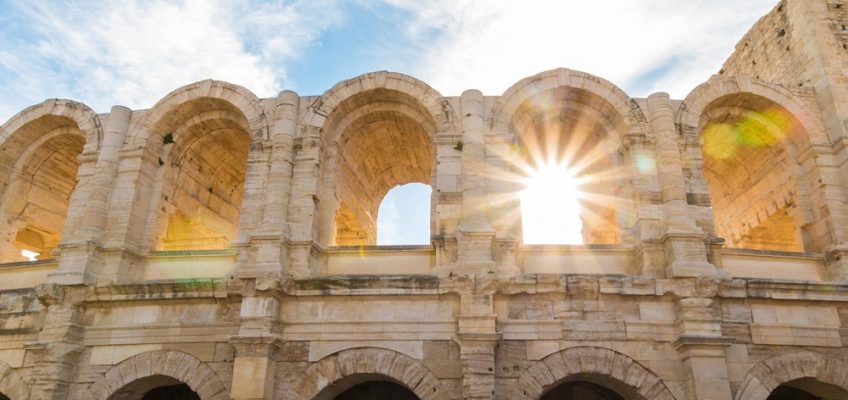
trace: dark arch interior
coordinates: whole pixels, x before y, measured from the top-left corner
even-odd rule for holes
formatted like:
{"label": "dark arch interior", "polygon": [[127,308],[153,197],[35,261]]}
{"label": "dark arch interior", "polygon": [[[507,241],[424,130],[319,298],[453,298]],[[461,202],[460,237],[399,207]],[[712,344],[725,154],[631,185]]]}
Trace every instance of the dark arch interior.
{"label": "dark arch interior", "polygon": [[107,400],[201,400],[199,396],[186,384],[176,379],[162,375],[155,375],[139,379],[128,384],[110,396]]}
{"label": "dark arch interior", "polygon": [[187,384],[179,384],[175,385],[160,387],[152,389],[143,396],[141,400],[200,400],[200,398]]}
{"label": "dark arch interior", "polygon": [[0,394],[0,400],[11,400],[7,396],[1,393]]}
{"label": "dark arch interior", "polygon": [[600,385],[585,381],[571,381],[561,384],[552,390],[542,396],[540,400],[625,400],[622,396],[612,390]]}
{"label": "dark arch interior", "polygon": [[368,381],[353,386],[335,397],[334,400],[370,400],[374,399],[387,400],[419,400],[419,398],[410,390],[398,384],[388,381]]}
{"label": "dark arch interior", "polygon": [[766,400],[837,400],[848,399],[848,392],[836,386],[820,382],[813,379],[806,378],[787,382],[777,387],[769,396]]}

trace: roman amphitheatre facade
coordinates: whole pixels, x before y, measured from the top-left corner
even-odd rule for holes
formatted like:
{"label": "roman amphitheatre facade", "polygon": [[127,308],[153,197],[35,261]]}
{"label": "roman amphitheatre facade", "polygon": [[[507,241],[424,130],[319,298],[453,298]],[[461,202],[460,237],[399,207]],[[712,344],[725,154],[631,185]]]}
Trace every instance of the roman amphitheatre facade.
{"label": "roman amphitheatre facade", "polygon": [[[718,73],[680,100],[661,93],[635,99],[602,77],[566,69],[546,71],[517,82],[499,96],[472,91],[445,97],[420,80],[392,72],[369,73],[337,84],[318,97],[284,91],[274,98],[259,98],[243,87],[210,79],[180,87],[145,111],[116,106],[103,115],[71,100],[48,100],[15,114],[0,132],[0,400],[162,400],[462,399],[801,400],[848,398],[848,54],[848,1],[785,0],[753,26]],[[535,153],[566,155],[580,163],[581,190],[592,195],[567,223],[580,225],[581,245],[528,244],[522,237],[521,178]],[[376,219],[381,200],[392,187],[412,182],[432,186],[429,246],[376,246]]]}

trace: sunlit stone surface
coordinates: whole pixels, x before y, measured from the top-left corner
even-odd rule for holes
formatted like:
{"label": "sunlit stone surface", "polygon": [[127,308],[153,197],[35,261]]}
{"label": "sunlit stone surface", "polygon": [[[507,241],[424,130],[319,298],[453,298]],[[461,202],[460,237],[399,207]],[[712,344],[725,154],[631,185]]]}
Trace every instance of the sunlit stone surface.
{"label": "sunlit stone surface", "polygon": [[[599,76],[561,68],[522,79],[501,95],[470,89],[458,96],[444,96],[416,78],[389,72],[370,73],[339,83],[321,95],[302,96],[290,91],[262,100],[243,87],[207,79],[177,89],[146,111],[116,106],[103,115],[71,100],[49,100],[20,112],[0,127],[0,400],[247,400],[470,399],[727,400],[848,399],[848,82],[848,4],[843,0],[784,0],[751,29],[718,73],[681,100],[661,93],[635,99]],[[390,189],[410,183],[430,185],[428,245],[376,246],[379,206]]]}

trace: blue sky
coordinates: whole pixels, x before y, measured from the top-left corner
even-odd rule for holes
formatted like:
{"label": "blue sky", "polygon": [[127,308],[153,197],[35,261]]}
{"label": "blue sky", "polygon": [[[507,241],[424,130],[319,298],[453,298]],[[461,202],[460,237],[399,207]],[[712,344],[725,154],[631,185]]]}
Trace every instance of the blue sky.
{"label": "blue sky", "polygon": [[0,121],[5,121],[23,108],[50,98],[70,98],[87,104],[99,113],[118,103],[135,109],[149,108],[171,90],[208,77],[242,85],[264,98],[286,88],[304,95],[317,95],[340,81],[368,71],[393,70],[420,78],[445,95],[456,95],[471,87],[496,96],[522,78],[554,67],[565,67],[589,72],[614,82],[635,98],[663,90],[680,99],[716,71],[748,28],[775,5],[778,0],[592,0],[429,0],[302,0],[278,2],[252,0],[124,1],[0,1]]}

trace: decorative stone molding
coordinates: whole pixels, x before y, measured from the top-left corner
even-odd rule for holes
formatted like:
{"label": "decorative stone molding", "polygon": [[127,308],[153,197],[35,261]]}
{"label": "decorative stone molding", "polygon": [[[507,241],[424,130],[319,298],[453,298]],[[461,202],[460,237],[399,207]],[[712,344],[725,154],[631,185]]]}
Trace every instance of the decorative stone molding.
{"label": "decorative stone molding", "polygon": [[822,354],[808,351],[800,351],[776,356],[763,360],[752,367],[748,372],[734,398],[738,400],[765,400],[779,385],[795,380],[805,378],[811,378],[820,382],[836,386],[848,392],[848,362],[832,358]]}
{"label": "decorative stone molding", "polygon": [[86,392],[84,400],[106,400],[129,384],[140,379],[159,375],[172,378],[187,385],[203,400],[227,400],[229,397],[227,388],[214,370],[196,358],[188,354],[176,351],[157,351],[139,354],[125,360],[108,370],[101,379],[91,385]]}
{"label": "decorative stone molding", "polygon": [[445,398],[446,393],[440,382],[427,367],[417,360],[397,352],[379,348],[359,348],[341,351],[326,357],[306,369],[298,380],[298,384],[289,390],[285,400],[322,400],[347,389],[343,382],[359,383],[358,376],[373,376],[399,383],[413,392],[422,400],[432,400]]}
{"label": "decorative stone molding", "polygon": [[520,376],[509,399],[517,399],[538,400],[544,393],[571,377],[578,375],[582,379],[595,377],[600,381],[636,394],[645,400],[674,400],[675,398],[659,377],[630,357],[612,350],[598,347],[574,347],[550,355],[528,367]]}

